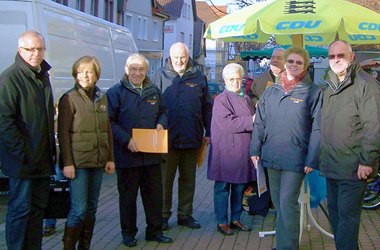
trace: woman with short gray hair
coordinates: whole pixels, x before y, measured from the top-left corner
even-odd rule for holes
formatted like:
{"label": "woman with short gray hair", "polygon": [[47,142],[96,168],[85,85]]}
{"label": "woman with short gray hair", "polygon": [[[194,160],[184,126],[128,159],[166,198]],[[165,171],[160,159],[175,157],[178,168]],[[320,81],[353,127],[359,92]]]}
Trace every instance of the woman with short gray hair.
{"label": "woman with short gray hair", "polygon": [[[214,192],[214,208],[217,225],[217,230],[224,235],[233,235],[232,228],[241,231],[249,231],[252,229],[244,225],[240,222],[240,217],[242,213],[242,208],[243,190],[246,183],[255,180],[255,173],[250,162],[249,151],[249,147],[255,110],[253,103],[248,96],[244,95],[241,89],[244,70],[242,66],[236,63],[232,63],[225,66],[222,73],[226,86],[224,91],[215,98],[211,126],[211,142],[208,169],[208,179],[215,181]],[[231,217],[229,225],[228,223],[228,203],[229,198],[231,205]]]}

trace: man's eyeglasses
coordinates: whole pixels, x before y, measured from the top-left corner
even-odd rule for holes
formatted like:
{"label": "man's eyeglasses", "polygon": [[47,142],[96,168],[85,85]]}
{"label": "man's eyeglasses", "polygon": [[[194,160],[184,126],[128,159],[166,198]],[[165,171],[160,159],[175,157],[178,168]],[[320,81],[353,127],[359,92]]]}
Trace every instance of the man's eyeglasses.
{"label": "man's eyeglasses", "polygon": [[39,52],[46,51],[46,48],[32,48],[20,47],[23,49],[29,52],[35,53],[33,52]]}
{"label": "man's eyeglasses", "polygon": [[140,72],[138,73],[143,73],[147,71],[148,70],[144,67],[137,68],[135,67],[129,67],[129,72],[133,73]]}
{"label": "man's eyeglasses", "polygon": [[328,55],[329,60],[334,60],[335,58],[339,59],[343,59],[345,57],[346,53],[340,53],[335,55],[333,54]]}
{"label": "man's eyeglasses", "polygon": [[292,59],[289,59],[285,61],[290,64],[296,63],[297,65],[301,65],[305,64],[301,61],[296,60],[296,61]]}

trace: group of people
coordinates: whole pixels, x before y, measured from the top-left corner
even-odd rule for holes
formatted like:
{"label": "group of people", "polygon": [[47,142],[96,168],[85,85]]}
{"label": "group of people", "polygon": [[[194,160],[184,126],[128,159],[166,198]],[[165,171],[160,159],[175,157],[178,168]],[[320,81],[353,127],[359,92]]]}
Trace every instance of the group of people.
{"label": "group of people", "polygon": [[[6,221],[6,238],[8,249],[41,249],[44,209],[48,205],[50,176],[55,173],[56,157],[55,133],[58,133],[59,151],[59,164],[64,175],[69,181],[71,208],[66,221],[63,239],[64,249],[89,249],[96,220],[96,214],[103,173],[111,174],[116,170],[119,195],[120,223],[123,242],[128,247],[136,246],[136,203],[138,191],[140,189],[147,221],[146,240],[169,244],[173,240],[162,232],[170,227],[168,221],[171,214],[173,181],[178,167],[180,176],[179,184],[178,224],[194,229],[202,226],[192,217],[197,153],[203,142],[209,143],[212,106],[213,102],[208,90],[206,76],[192,63],[187,46],[181,42],[173,44],[165,67],[155,73],[151,81],[147,75],[150,61],[138,54],[131,54],[126,61],[124,77],[104,94],[96,84],[101,76],[101,65],[95,56],[82,56],[71,66],[75,86],[62,95],[58,102],[58,129],[54,129],[54,110],[52,90],[48,72],[51,67],[44,59],[45,42],[40,33],[30,30],[19,36],[18,51],[14,64],[0,74],[0,85],[1,165],[3,173],[9,176],[9,197]],[[137,143],[132,137],[132,128],[169,130],[169,153],[163,157],[159,154],[140,152]]]}
{"label": "group of people", "polygon": [[[208,171],[208,178],[215,181],[214,192],[214,207],[218,231],[225,235],[233,234],[232,228],[247,232],[251,229],[240,222],[242,193],[245,184],[256,179],[253,173],[253,162],[257,162],[267,170],[272,201],[276,209],[276,249],[299,249],[300,209],[298,199],[302,183],[306,175],[316,169],[326,178],[328,211],[337,250],[358,249],[358,240],[360,217],[367,180],[376,175],[378,168],[380,133],[380,84],[361,69],[350,46],[346,41],[339,40],[332,43],[329,48],[329,59],[330,69],[326,78],[326,86],[320,87],[313,83],[307,70],[310,63],[308,52],[302,48],[275,49],[271,57],[270,70],[257,77],[252,83],[247,97],[241,89],[244,70],[239,64],[228,64],[223,71],[223,76],[226,86],[225,91],[215,98],[213,109],[211,128],[211,140]],[[230,201],[230,223],[228,223],[228,201]]]}
{"label": "group of people", "polygon": [[[169,229],[169,220],[172,214],[172,199],[175,174],[179,170],[177,224],[194,229],[201,228],[200,223],[192,216],[197,157],[202,144],[210,144],[207,177],[214,182],[214,208],[217,230],[224,235],[232,235],[234,230],[251,231],[250,227],[240,223],[244,186],[256,178],[253,161],[258,161],[267,171],[273,204],[276,208],[276,249],[299,249],[299,211],[298,198],[305,175],[316,169],[327,179],[328,207],[337,249],[357,249],[357,244],[361,209],[367,180],[377,172],[380,136],[380,86],[372,77],[361,70],[350,45],[344,41],[337,41],[330,45],[329,54],[330,69],[326,79],[328,86],[323,90],[313,83],[307,71],[310,61],[307,51],[301,48],[275,49],[271,59],[270,70],[254,80],[247,95],[241,90],[244,70],[241,65],[233,63],[226,65],[223,70],[225,89],[213,102],[208,90],[207,78],[193,63],[186,45],[179,42],[172,45],[165,66],[148,78],[149,61],[143,55],[131,54],[126,61],[124,77],[104,94],[96,84],[101,75],[101,65],[94,56],[82,56],[71,66],[75,85],[60,98],[58,106],[58,130],[54,131],[54,109],[52,91],[48,73],[50,66],[44,59],[45,41],[37,31],[27,31],[20,36],[15,62],[0,75],[0,147],[2,170],[9,178],[9,198],[6,222],[6,240],[9,249],[41,249],[43,216],[49,195],[49,177],[53,175],[56,162],[55,132],[58,136],[61,164],[64,176],[69,179],[71,208],[67,218],[63,240],[65,249],[89,249],[96,219],[96,214],[103,173],[111,174],[116,170],[119,196],[120,224],[124,244],[129,247],[137,246],[136,201],[139,188],[146,216],[146,240],[167,243],[174,241],[162,232]],[[165,155],[141,152],[132,136],[132,128],[169,129],[169,152]],[[231,211],[228,219],[229,202]]]}

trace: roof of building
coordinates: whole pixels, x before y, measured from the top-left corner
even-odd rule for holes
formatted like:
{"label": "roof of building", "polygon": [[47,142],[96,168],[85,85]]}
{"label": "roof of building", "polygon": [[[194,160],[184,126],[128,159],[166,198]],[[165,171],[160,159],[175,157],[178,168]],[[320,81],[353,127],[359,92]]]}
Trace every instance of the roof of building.
{"label": "roof of building", "polygon": [[212,22],[226,15],[227,11],[227,6],[210,6],[204,1],[196,1],[196,8],[198,17],[205,22],[206,26],[207,26]]}
{"label": "roof of building", "polygon": [[158,16],[165,18],[168,18],[169,16],[169,14],[168,13],[158,1],[159,0],[152,0],[152,14]]}
{"label": "roof of building", "polygon": [[181,17],[183,2],[184,4],[184,0],[157,0],[157,1],[166,11],[170,16],[170,17],[177,18]]}

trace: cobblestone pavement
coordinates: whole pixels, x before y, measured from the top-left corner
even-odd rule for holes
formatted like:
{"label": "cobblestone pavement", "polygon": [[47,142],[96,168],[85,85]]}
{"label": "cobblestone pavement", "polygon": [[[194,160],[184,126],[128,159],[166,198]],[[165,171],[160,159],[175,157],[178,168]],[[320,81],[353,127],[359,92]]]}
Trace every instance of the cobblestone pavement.
{"label": "cobblestone pavement", "polygon": [[[138,245],[133,249],[195,249],[199,250],[206,249],[210,250],[217,249],[258,249],[269,250],[275,247],[275,236],[259,237],[259,231],[270,231],[274,229],[275,213],[271,210],[266,217],[249,215],[244,211],[241,222],[252,227],[252,232],[238,232],[231,236],[224,236],[217,232],[213,211],[213,182],[206,179],[207,167],[205,163],[197,172],[196,192],[194,202],[194,217],[203,225],[201,229],[192,230],[177,224],[175,211],[169,221],[170,230],[165,233],[175,240],[170,244],[161,244],[145,241],[145,217],[140,197],[138,201],[138,215],[137,224],[139,231],[136,236]],[[118,199],[118,194],[116,180],[116,173],[111,176],[104,176],[97,214],[97,219],[91,249],[98,250],[128,249],[122,243],[122,238],[120,233]],[[373,211],[363,210],[360,231],[360,249],[367,250],[380,249],[380,209]],[[300,247],[301,250],[331,250],[335,249],[333,239],[324,235],[313,225],[308,220],[309,229],[303,231]],[[57,233],[43,239],[43,250],[52,249],[63,249],[62,238],[65,220],[58,220],[57,227]],[[312,209],[313,216],[323,228],[328,229],[327,219],[320,208]],[[0,223],[0,249],[6,249],[5,238],[5,223],[3,219]],[[177,188],[174,184],[173,208],[177,206]],[[0,213],[6,213],[2,209]]]}

